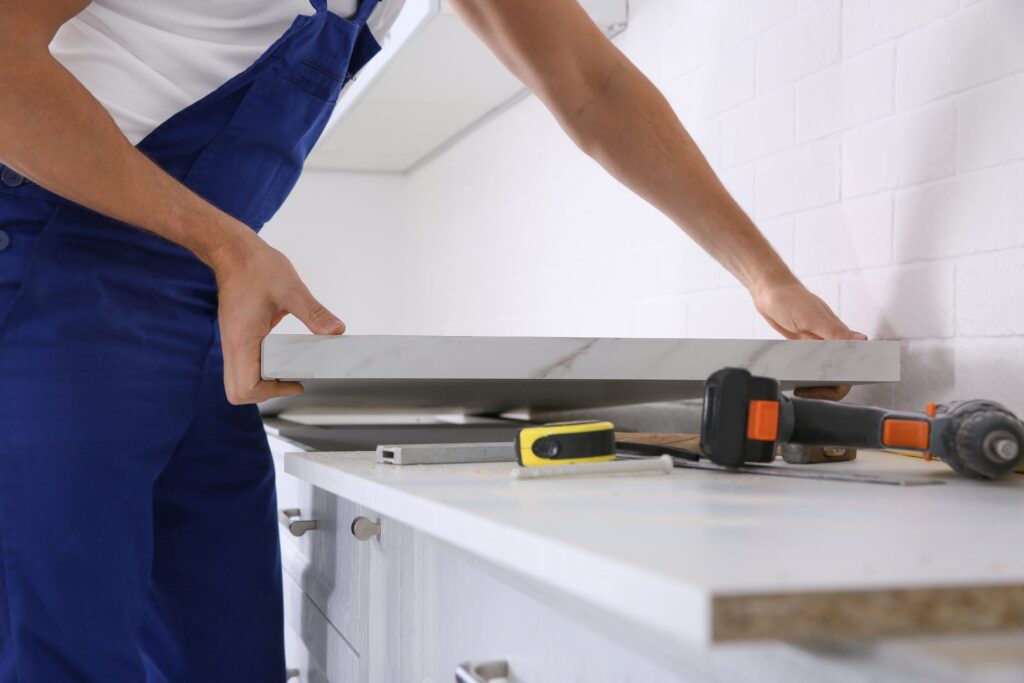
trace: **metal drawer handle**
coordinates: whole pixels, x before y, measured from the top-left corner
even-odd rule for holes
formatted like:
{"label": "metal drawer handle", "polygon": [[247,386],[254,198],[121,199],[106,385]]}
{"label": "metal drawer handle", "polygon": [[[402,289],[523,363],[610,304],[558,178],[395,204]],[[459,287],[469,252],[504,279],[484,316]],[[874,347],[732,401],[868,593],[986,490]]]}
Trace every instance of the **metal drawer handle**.
{"label": "metal drawer handle", "polygon": [[306,532],[318,529],[318,524],[316,520],[305,520],[301,519],[301,509],[293,508],[281,510],[280,517],[281,522],[289,531],[293,536],[302,537]]}
{"label": "metal drawer handle", "polygon": [[475,662],[466,662],[458,666],[455,673],[455,679],[456,683],[485,683],[492,680],[502,678],[507,678],[509,673],[508,663],[505,661]]}
{"label": "metal drawer handle", "polygon": [[381,530],[381,526],[379,519],[375,521],[362,516],[354,518],[351,527],[351,531],[354,537],[360,541],[366,541],[375,537],[379,537]]}
{"label": "metal drawer handle", "polygon": [[286,683],[291,680],[300,678],[301,673],[299,669],[295,668],[291,669],[286,669]]}

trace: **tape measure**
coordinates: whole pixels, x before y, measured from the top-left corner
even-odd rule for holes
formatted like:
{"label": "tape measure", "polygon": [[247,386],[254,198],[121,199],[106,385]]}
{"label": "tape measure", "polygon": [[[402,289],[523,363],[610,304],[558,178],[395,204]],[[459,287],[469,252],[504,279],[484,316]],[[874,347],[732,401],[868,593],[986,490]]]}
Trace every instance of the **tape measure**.
{"label": "tape measure", "polygon": [[530,467],[612,461],[616,459],[615,436],[615,428],[611,422],[587,421],[555,423],[525,428],[520,431],[515,440],[515,446],[519,466]]}

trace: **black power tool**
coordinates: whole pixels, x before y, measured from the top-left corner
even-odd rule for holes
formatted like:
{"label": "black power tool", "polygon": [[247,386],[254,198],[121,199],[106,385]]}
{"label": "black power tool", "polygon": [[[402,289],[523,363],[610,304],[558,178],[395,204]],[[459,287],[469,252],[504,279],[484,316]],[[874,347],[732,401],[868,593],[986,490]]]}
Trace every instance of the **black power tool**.
{"label": "black power tool", "polygon": [[711,374],[705,385],[701,435],[701,452],[714,463],[731,467],[774,460],[778,443],[875,449],[884,448],[920,452],[928,459],[939,458],[962,476],[981,479],[995,479],[1014,471],[1024,465],[1024,424],[1010,411],[998,403],[982,400],[961,401],[944,405],[929,404],[926,413],[895,412],[878,408],[846,405],[820,400],[793,398],[782,395],[778,380],[753,376],[746,369],[726,368]]}

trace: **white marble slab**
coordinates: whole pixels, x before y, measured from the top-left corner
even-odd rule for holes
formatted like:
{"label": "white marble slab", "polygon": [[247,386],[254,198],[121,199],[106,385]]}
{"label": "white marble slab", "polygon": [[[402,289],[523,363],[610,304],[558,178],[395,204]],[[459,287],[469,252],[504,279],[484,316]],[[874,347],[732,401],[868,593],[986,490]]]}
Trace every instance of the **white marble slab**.
{"label": "white marble slab", "polygon": [[620,620],[622,629],[639,629],[669,646],[768,638],[783,640],[944,633],[979,633],[1024,628],[1024,545],[1019,543],[1024,475],[992,483],[961,479],[943,464],[891,454],[864,451],[856,461],[816,466],[834,471],[939,478],[947,485],[908,488],[677,469],[672,476],[630,476],[517,481],[510,478],[511,465],[498,463],[400,467],[377,463],[374,453],[298,453],[285,455],[285,472],[422,531],[524,577],[558,595],[567,594]]}
{"label": "white marble slab", "polygon": [[306,400],[315,401],[326,395],[335,406],[488,410],[549,409],[618,405],[699,397],[706,377],[724,366],[746,367],[754,373],[778,378],[786,387],[898,381],[901,374],[898,342],[784,341],[712,339],[521,338],[405,336],[356,336],[270,335],[263,342],[263,378],[302,381],[307,390]]}

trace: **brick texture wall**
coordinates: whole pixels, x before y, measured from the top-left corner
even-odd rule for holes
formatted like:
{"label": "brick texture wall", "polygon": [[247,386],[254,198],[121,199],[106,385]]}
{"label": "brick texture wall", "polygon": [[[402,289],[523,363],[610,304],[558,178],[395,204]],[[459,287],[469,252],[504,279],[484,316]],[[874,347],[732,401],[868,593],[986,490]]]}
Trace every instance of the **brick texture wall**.
{"label": "brick texture wall", "polygon": [[[904,382],[858,392],[855,399],[916,408],[929,399],[995,397],[1024,412],[1024,12],[1023,0],[632,0],[632,25],[616,42],[663,90],[725,183],[795,271],[852,326],[876,338],[904,340]],[[352,330],[435,334],[772,337],[776,334],[756,315],[744,290],[665,219],[604,175],[595,164],[576,151],[536,99],[526,99],[473,133],[441,156],[387,188],[395,224],[377,254],[363,256],[390,282],[378,291],[367,282]]]}

